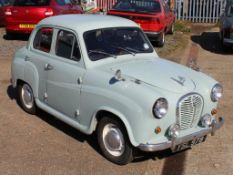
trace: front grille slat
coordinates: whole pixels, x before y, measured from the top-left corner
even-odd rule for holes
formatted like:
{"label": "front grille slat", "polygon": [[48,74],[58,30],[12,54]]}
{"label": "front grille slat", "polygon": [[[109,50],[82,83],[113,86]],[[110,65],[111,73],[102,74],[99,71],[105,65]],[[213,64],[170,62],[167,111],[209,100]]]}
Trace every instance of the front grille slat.
{"label": "front grille slat", "polygon": [[190,94],[181,98],[178,103],[177,111],[178,123],[180,126],[181,130],[187,129],[192,127],[195,123],[196,124],[201,115],[203,107],[204,101],[203,103],[203,98],[198,94]]}

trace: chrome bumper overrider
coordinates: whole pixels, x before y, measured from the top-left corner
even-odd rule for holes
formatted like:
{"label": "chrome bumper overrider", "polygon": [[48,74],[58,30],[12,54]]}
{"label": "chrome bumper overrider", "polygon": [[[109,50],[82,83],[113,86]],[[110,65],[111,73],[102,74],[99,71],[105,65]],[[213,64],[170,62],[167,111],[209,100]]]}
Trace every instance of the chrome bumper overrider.
{"label": "chrome bumper overrider", "polygon": [[219,117],[218,120],[219,121],[213,120],[211,126],[208,128],[203,128],[202,130],[191,134],[180,138],[171,138],[169,141],[157,144],[140,144],[138,147],[139,149],[143,151],[150,152],[159,151],[171,148],[171,149],[175,146],[185,142],[187,142],[196,138],[198,138],[204,136],[208,134],[210,134],[213,136],[216,130],[220,128],[221,128],[224,123],[224,121],[223,117]]}

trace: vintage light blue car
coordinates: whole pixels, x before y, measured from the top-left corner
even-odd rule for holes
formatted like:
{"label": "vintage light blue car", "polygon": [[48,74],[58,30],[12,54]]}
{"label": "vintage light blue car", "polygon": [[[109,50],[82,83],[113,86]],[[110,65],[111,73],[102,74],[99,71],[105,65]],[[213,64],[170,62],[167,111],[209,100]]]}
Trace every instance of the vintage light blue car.
{"label": "vintage light blue car", "polygon": [[31,34],[28,44],[16,52],[12,63],[12,86],[18,88],[19,99],[22,107],[28,113],[35,114],[38,107],[81,131],[87,134],[91,134],[96,131],[100,148],[104,156],[111,161],[118,164],[125,164],[133,160],[134,150],[138,149],[149,152],[171,149],[173,151],[179,151],[190,147],[205,140],[207,134],[214,132],[223,125],[223,117],[217,118],[216,104],[222,95],[222,86],[216,81],[202,73],[172,62],[159,58],[148,40],[136,23],[123,18],[100,15],[65,15],[47,18],[40,22]]}

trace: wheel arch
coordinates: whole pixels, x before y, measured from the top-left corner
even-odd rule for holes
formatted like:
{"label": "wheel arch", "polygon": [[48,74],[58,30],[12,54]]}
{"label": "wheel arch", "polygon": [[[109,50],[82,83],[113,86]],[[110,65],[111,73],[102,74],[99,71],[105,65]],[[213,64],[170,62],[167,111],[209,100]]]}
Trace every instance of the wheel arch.
{"label": "wheel arch", "polygon": [[97,128],[99,122],[103,117],[108,116],[119,121],[121,123],[125,130],[127,134],[127,136],[129,140],[132,145],[136,146],[138,145],[133,135],[132,129],[128,121],[124,115],[118,111],[114,110],[115,109],[105,108],[101,108],[93,115],[90,127],[90,133],[94,132]]}

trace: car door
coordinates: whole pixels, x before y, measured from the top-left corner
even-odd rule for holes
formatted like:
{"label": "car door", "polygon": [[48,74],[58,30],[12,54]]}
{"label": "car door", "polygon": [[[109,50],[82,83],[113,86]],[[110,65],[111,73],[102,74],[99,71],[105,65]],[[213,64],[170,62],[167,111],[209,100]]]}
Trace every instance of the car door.
{"label": "car door", "polygon": [[46,94],[47,98],[46,102],[49,106],[67,116],[74,118],[79,115],[80,99],[82,80],[85,73],[83,62],[82,63],[81,55],[76,36],[72,31],[62,30],[57,29],[56,34],[56,38],[54,44],[54,53],[45,65],[45,70],[48,74],[46,85]]}
{"label": "car door", "polygon": [[29,53],[25,56],[26,65],[25,66],[25,75],[28,72],[27,69],[33,67],[35,68],[38,76],[38,97],[41,102],[47,101],[46,100],[46,87],[47,75],[47,71],[45,71],[45,66],[48,61],[51,54],[51,50],[53,34],[54,32],[53,28],[49,27],[43,27],[35,31],[35,35],[34,32],[31,37],[33,41],[31,43],[33,44],[30,44],[31,52],[27,52]]}

